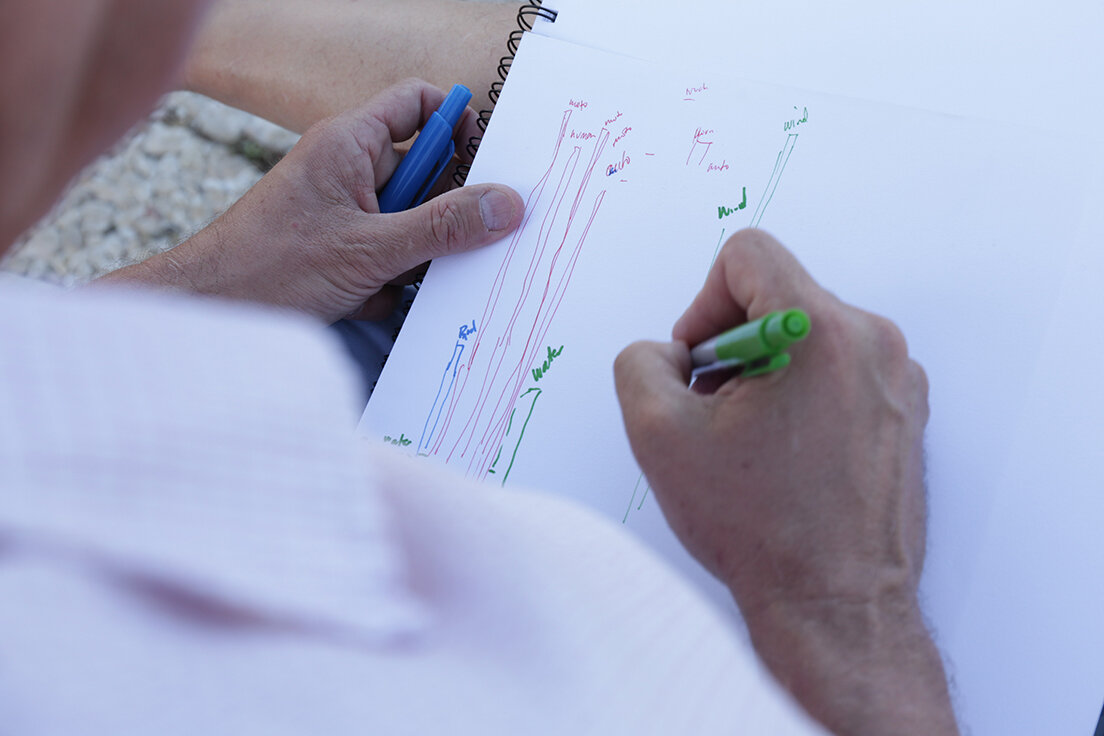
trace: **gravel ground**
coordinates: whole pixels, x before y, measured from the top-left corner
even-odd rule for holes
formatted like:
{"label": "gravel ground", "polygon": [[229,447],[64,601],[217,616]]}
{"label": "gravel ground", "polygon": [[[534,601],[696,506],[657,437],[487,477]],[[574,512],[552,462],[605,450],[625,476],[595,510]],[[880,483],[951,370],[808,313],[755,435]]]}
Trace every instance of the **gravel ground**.
{"label": "gravel ground", "polygon": [[83,283],[125,265],[173,247],[212,221],[239,199],[297,141],[298,136],[269,122],[193,93],[179,92],[166,96],[147,120],[135,127],[114,150],[84,169],[48,215],[22,237],[0,263],[0,270],[66,286]]}
{"label": "gravel ground", "polygon": [[[48,215],[24,235],[0,261],[0,270],[66,286],[77,285],[175,246],[222,214],[294,145],[298,136],[269,122],[196,94],[178,91],[166,96],[147,120],[134,128],[114,150],[84,169]],[[520,3],[516,0],[468,0],[485,2]]]}

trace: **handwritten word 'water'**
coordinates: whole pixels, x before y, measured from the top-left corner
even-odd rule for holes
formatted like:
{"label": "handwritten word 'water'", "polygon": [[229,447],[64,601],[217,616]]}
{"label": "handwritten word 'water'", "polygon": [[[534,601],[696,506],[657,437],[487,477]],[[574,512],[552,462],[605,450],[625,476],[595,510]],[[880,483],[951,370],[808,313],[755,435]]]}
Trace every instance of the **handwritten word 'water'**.
{"label": "handwritten word 'water'", "polygon": [[606,175],[611,176],[622,170],[631,163],[631,159],[627,153],[623,153],[621,158],[618,162],[608,165],[606,171]]}
{"label": "handwritten word 'water'", "polygon": [[[807,106],[802,109],[801,117],[796,117],[784,123],[784,132],[789,131],[799,126],[808,122],[808,115]],[[799,109],[795,106],[794,106],[795,114]]]}
{"label": "handwritten word 'water'", "polygon": [[738,211],[745,209],[747,206],[747,198],[746,187],[743,187],[743,198],[741,203],[731,208],[724,206],[725,205],[718,206],[718,219],[722,219],[733,214]]}
{"label": "handwritten word 'water'", "polygon": [[387,443],[396,446],[406,447],[412,444],[412,440],[405,438],[405,434],[400,434],[400,438],[394,438],[390,436],[386,436],[383,438],[385,443]]}
{"label": "handwritten word 'water'", "polygon": [[560,356],[565,347],[561,345],[558,349],[554,350],[550,347],[547,348],[547,357],[540,367],[534,368],[531,372],[535,381],[539,381],[549,370],[555,358]]}
{"label": "handwritten word 'water'", "polygon": [[466,324],[460,326],[459,330],[458,339],[466,341],[469,336],[477,332],[475,320],[472,320],[470,327]]}

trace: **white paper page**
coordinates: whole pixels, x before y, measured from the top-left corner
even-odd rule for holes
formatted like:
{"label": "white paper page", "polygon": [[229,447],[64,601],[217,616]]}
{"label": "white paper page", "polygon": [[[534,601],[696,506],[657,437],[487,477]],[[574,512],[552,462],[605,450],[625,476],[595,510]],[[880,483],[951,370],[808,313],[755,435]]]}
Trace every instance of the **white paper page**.
{"label": "white paper page", "polygon": [[[519,189],[530,205],[520,234],[483,250],[434,262],[361,424],[363,434],[404,444],[406,451],[509,487],[535,486],[577,498],[641,535],[711,593],[719,605],[731,607],[727,594],[689,559],[667,528],[628,450],[613,389],[611,365],[619,349],[637,338],[662,339],[699,288],[720,243],[735,230],[758,223],[790,246],[818,280],[844,299],[896,320],[931,380],[932,419],[929,426],[930,550],[923,589],[927,611],[953,664],[983,662],[1001,649],[957,637],[987,525],[1026,406],[1019,400],[1048,358],[1039,352],[1069,259],[1082,209],[1079,149],[1019,130],[810,93],[732,81],[709,72],[693,77],[531,35],[519,53],[469,181],[500,181]],[[960,683],[970,702],[968,722],[985,734],[988,713],[1040,700],[1040,692],[990,692],[982,682]],[[1088,482],[1072,468],[1056,468],[1071,488]]]}
{"label": "white paper page", "polygon": [[[1104,588],[1099,581],[1104,565],[1104,471],[1104,392],[1100,388],[1102,348],[1096,321],[1104,306],[1104,212],[1090,208],[1077,240],[1077,246],[1053,302],[1045,338],[1030,346],[1042,357],[1033,374],[1024,374],[1025,389],[1016,394],[1024,408],[1012,439],[1010,458],[999,478],[999,502],[993,505],[958,625],[945,643],[976,656],[958,656],[954,674],[960,687],[959,708],[965,714],[976,714],[976,734],[1093,734],[1104,700]],[[1104,202],[1104,172],[1098,169],[1087,202]],[[993,697],[982,698],[975,693],[992,691]]]}
{"label": "white paper page", "polygon": [[[544,0],[545,7],[559,11],[555,23],[538,22],[534,31],[554,37],[679,67],[715,68],[739,77],[992,120],[1010,120],[1061,132],[1104,117],[1104,96],[1099,82],[1104,71],[1104,4],[1098,0],[1055,0],[1046,3],[999,0],[902,0],[898,2],[793,0],[783,3],[746,0],[686,0],[682,2],[641,2],[637,0]],[[1087,134],[1101,136],[1090,125]]]}

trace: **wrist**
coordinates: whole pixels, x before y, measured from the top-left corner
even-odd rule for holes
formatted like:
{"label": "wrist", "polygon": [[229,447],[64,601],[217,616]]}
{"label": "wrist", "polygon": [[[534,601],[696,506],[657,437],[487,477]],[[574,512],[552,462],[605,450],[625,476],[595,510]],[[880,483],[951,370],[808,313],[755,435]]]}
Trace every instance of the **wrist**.
{"label": "wrist", "polygon": [[914,595],[901,591],[890,591],[872,598],[843,597],[774,601],[745,615],[753,645],[774,675],[813,716],[835,733],[957,734],[941,659],[926,627]]}

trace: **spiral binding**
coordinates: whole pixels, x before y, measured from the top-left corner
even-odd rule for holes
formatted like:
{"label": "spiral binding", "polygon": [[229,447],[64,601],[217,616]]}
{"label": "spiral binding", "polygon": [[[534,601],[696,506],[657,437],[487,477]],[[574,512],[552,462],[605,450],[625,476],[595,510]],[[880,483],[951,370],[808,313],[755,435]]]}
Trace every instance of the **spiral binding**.
{"label": "spiral binding", "polygon": [[[532,30],[535,21],[539,18],[552,22],[556,21],[557,11],[542,7],[542,0],[530,0],[519,9],[517,16],[518,29],[511,32],[508,38],[507,45],[508,54],[500,59],[497,71],[499,79],[492,84],[488,94],[492,106],[497,103],[512,63],[524,34]],[[453,178],[457,186],[463,185],[471,168],[468,164],[458,166]],[[485,132],[494,108],[480,111],[477,124],[481,132]],[[466,149],[470,156],[474,158],[482,136],[472,136],[468,141]]]}

